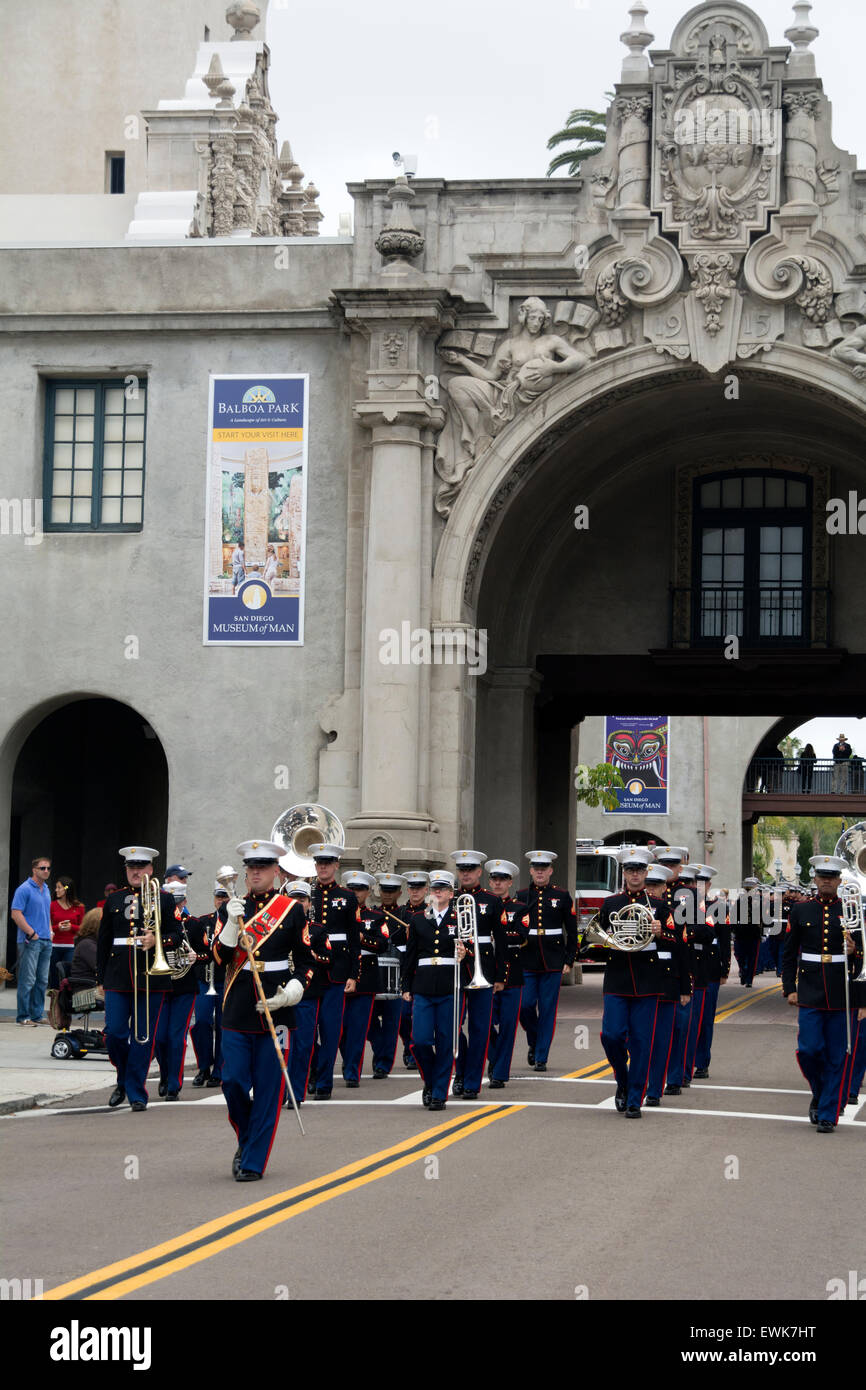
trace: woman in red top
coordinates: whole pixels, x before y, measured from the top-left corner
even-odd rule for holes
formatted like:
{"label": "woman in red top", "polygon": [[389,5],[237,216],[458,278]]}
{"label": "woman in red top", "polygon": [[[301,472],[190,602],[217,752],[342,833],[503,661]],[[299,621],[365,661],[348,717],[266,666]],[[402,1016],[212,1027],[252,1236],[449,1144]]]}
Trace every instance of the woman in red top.
{"label": "woman in red top", "polygon": [[76,935],[84,917],[85,907],[77,898],[73,881],[67,876],[59,875],[55,884],[55,899],[50,906],[52,941],[51,971],[59,963],[71,960]]}

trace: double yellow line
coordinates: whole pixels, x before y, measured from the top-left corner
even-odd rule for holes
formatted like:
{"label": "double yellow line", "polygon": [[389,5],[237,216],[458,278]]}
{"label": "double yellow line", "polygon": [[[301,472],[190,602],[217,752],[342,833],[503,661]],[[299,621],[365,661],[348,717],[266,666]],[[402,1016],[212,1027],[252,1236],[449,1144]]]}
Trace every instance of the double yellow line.
{"label": "double yellow line", "polygon": [[525,1109],[520,1105],[503,1105],[457,1117],[324,1176],[229,1213],[170,1240],[49,1290],[42,1296],[46,1300],[114,1300],[185,1269],[271,1229],[334,1198],[356,1190],[443,1149],[505,1117]]}
{"label": "double yellow line", "polygon": [[720,1022],[760,1001],[770,996],[780,993],[782,984],[778,983],[755,994],[751,994],[745,999],[733,1005],[725,1006],[724,1010],[716,1014],[716,1023]]}

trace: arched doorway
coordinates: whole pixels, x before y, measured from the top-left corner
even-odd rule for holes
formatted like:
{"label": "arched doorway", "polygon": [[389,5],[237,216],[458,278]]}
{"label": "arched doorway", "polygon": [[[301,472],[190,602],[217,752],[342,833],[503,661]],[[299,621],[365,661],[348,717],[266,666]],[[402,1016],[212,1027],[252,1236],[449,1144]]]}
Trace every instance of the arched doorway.
{"label": "arched doorway", "polygon": [[[57,872],[72,876],[80,897],[89,908],[102,898],[105,883],[117,880],[122,867],[116,852],[121,845],[139,839],[165,852],[168,812],[168,768],[161,742],[149,723],[133,708],[108,698],[77,698],[54,709],[31,728],[17,753],[12,780],[9,856],[9,898],[28,875],[32,858],[41,852],[52,856],[52,886]],[[7,962],[15,956],[15,927],[8,930]]]}

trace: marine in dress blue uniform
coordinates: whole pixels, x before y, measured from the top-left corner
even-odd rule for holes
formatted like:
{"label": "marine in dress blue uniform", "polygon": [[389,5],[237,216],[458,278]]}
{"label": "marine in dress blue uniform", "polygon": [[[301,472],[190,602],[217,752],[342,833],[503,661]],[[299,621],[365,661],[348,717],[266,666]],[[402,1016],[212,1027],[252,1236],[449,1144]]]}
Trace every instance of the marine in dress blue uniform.
{"label": "marine in dress blue uniform", "polygon": [[[292,1035],[289,1062],[289,1075],[297,1104],[302,1104],[307,1095],[321,1000],[329,986],[328,970],[330,950],[324,930],[310,923],[310,948],[312,959],[308,964],[309,979],[303,997],[295,1007],[295,1029]],[[306,913],[310,913],[311,891],[309,883],[303,880],[290,880],[287,876],[281,889],[284,893],[300,902]],[[291,1098],[286,1099],[286,1108],[292,1108]]]}
{"label": "marine in dress blue uniform", "polygon": [[714,932],[699,909],[694,865],[681,864],[678,872],[667,888],[668,901],[675,923],[688,947],[692,985],[691,997],[687,1005],[678,1005],[665,1094],[679,1094],[683,1088],[690,1088],[694,1066],[694,1059],[704,1012],[708,974],[707,960]]}
{"label": "marine in dress blue uniform", "polygon": [[526,907],[511,896],[514,878],[519,875],[518,865],[503,859],[491,859],[486,864],[490,890],[498,899],[502,910],[500,920],[505,939],[505,966],[494,986],[488,1074],[490,1089],[502,1089],[510,1078],[510,1068],[517,1031],[523,987],[522,957],[528,938],[530,919]]}
{"label": "marine in dress blue uniform", "polygon": [[[388,926],[389,937],[387,947],[379,956],[379,989],[374,999],[368,1035],[372,1056],[372,1072],[374,1079],[384,1079],[391,1073],[395,1058],[403,1009],[407,1007],[410,1031],[407,1037],[407,1047],[411,1034],[411,1005],[407,1005],[399,993],[399,979],[400,963],[406,948],[408,923],[398,900],[407,882],[402,875],[381,873],[376,876],[381,904],[381,910]],[[389,980],[382,965],[386,959],[396,963],[398,992],[390,997],[382,997]],[[428,881],[427,873],[423,873],[422,878],[425,888]],[[417,1066],[409,1055],[413,1069]]]}
{"label": "marine in dress blue uniform", "polygon": [[849,867],[844,859],[833,856],[813,856],[809,863],[814,867],[818,896],[813,902],[795,905],[791,910],[783,955],[782,991],[791,1005],[799,1006],[797,1060],[813,1094],[808,1116],[820,1134],[833,1132],[847,1096],[847,1072],[850,1059],[846,1050],[845,972],[849,972],[849,995],[852,1006],[852,1036],[856,1029],[856,1020],[866,1013],[864,986],[853,982],[862,962],[855,940],[842,926],[842,905],[838,892],[842,873]]}
{"label": "marine in dress blue uniform", "polygon": [[[230,895],[222,883],[214,881],[214,912],[192,919],[187,925],[187,931],[201,934],[202,942],[197,948],[201,954],[206,952],[211,956],[208,963],[200,961],[195,968],[198,981],[198,987],[190,1036],[197,1062],[198,1070],[192,1082],[194,1088],[217,1088],[221,1082],[222,1045],[221,1039],[222,999],[225,972],[223,967],[217,967],[210,950],[226,920],[226,905]],[[208,993],[211,976],[216,994]]]}
{"label": "marine in dress blue uniform", "polygon": [[731,955],[731,932],[726,920],[726,902],[721,898],[708,903],[706,896],[710,884],[717,871],[712,865],[695,864],[700,909],[712,931],[705,962],[706,984],[703,1012],[694,1055],[694,1078],[708,1079],[718,998],[721,985],[726,983],[729,975]]}
{"label": "marine in dress blue uniform", "polygon": [[367,905],[367,898],[377,882],[373,875],[358,870],[343,875],[342,886],[352,891],[357,897],[360,946],[360,970],[354,991],[346,995],[344,1003],[343,1028],[340,1045],[343,1062],[342,1074],[347,1088],[357,1088],[360,1083],[364,1051],[372,1017],[376,994],[379,988],[379,957],[387,948],[389,941],[389,931],[385,914],[378,909]]}
{"label": "marine in dress blue uniform", "polygon": [[[674,942],[657,943],[656,957],[662,970],[663,991],[659,996],[645,1104],[650,1107],[658,1107],[664,1088],[672,1047],[677,1007],[688,1003],[691,991],[691,977],[689,965],[689,953],[680,931],[674,930]],[[646,877],[646,891],[652,907],[656,911],[656,903],[661,904],[667,909],[665,890],[672,876],[672,869],[657,863],[648,865]]]}
{"label": "marine in dress blue uniform", "polygon": [[466,1031],[461,1027],[452,1094],[468,1100],[476,1099],[480,1091],[489,1042],[493,1008],[493,985],[504,978],[506,947],[499,900],[481,887],[481,872],[487,856],[477,850],[459,850],[448,856],[455,862],[458,883],[455,892],[455,899],[467,894],[474,898],[478,940],[482,973],[491,985],[490,989],[468,990],[474,968],[474,957],[471,970],[465,962],[461,969],[462,999],[462,1018]]}
{"label": "marine in dress blue uniform", "polygon": [[[170,988],[164,996],[155,1042],[155,1052],[160,1072],[159,1095],[168,1101],[177,1101],[182,1087],[187,1037],[192,1019],[198,987],[198,980],[194,964],[190,960],[190,967],[183,975],[170,977]],[[188,931],[188,924],[191,919],[186,903],[186,885],[182,879],[167,881],[164,887],[174,900],[175,906],[180,911],[182,931]],[[184,953],[183,936],[178,954],[182,960]],[[195,954],[190,941],[190,956]]]}
{"label": "marine in dress blue uniform", "polygon": [[430,875],[431,903],[424,911],[414,914],[410,920],[401,983],[403,998],[412,1002],[412,1050],[423,1081],[422,1104],[432,1110],[444,1110],[454,1061],[453,1038],[455,969],[469,953],[457,937],[457,919],[453,904],[454,875],[444,870],[433,870]]}
{"label": "marine in dress blue uniform", "polygon": [[615,1108],[629,1118],[639,1118],[649,1076],[659,998],[665,992],[666,962],[658,960],[658,951],[675,951],[678,933],[666,904],[649,898],[645,888],[646,872],[653,854],[642,846],[622,849],[618,858],[624,872],[625,891],[605,898],[599,914],[601,928],[608,932],[611,914],[631,903],[639,902],[650,907],[655,914],[652,940],[644,949],[633,951],[609,949],[603,985],[604,999],[601,1042],[617,1082]]}
{"label": "marine in dress blue uniform", "polygon": [[562,979],[572,969],[577,951],[576,915],[573,901],[567,891],[552,884],[553,865],[557,857],[553,851],[533,850],[524,856],[529,860],[532,887],[517,892],[516,900],[524,906],[530,918],[527,944],[522,960],[524,979],[519,1021],[527,1034],[528,1051],[527,1062],[538,1071],[546,1071],[549,1052],[555,1031],[559,995]]}
{"label": "marine in dress blue uniform", "polygon": [[240,932],[253,939],[252,953],[285,1060],[289,1052],[289,1033],[295,1026],[294,1009],[313,974],[308,917],[302,905],[274,888],[282,846],[267,841],[251,840],[236,847],[248,872],[249,891],[244,899],[233,897],[227,903],[227,920],[213,947],[215,960],[226,968],[223,1001],[223,1056],[222,1089],[238,1144],[232,1163],[232,1174],[239,1183],[260,1180],[265,1171],[277,1128],[285,1083],[245,949],[238,944]]}
{"label": "marine in dress blue uniform", "polygon": [[311,893],[311,913],[313,922],[324,929],[329,946],[328,984],[321,997],[318,1018],[318,1040],[312,1063],[316,1078],[315,1099],[324,1100],[331,1098],[335,1061],[342,1031],[345,997],[355,991],[360,971],[361,953],[357,899],[351,890],[341,887],[336,878],[342,847],[317,842],[308,850],[315,863],[317,879]]}
{"label": "marine in dress blue uniform", "polygon": [[[416,913],[424,911],[429,887],[429,874],[421,870],[407,870],[403,875],[407,885],[408,902],[398,908],[398,915],[402,916],[406,924],[406,932],[401,938],[397,927],[392,938],[396,950],[402,957],[405,952],[408,935],[408,925],[411,919]],[[418,1068],[410,1047],[412,1034],[412,1004],[401,998],[401,1015],[399,1027],[399,1034],[403,1047],[402,1063],[407,1070],[417,1070]]]}
{"label": "marine in dress blue uniform", "polygon": [[[97,985],[104,991],[106,1040],[109,1057],[116,1069],[117,1083],[108,1103],[113,1109],[128,1098],[133,1111],[144,1111],[148,1101],[146,1078],[152,1056],[161,1008],[172,983],[169,975],[152,975],[147,983],[144,976],[154,961],[153,933],[142,936],[141,887],[143,879],[151,876],[156,850],[150,847],[128,846],[118,851],[125,860],[128,886],[109,895],[105,901],[97,939]],[[164,950],[174,949],[180,941],[179,919],[172,896],[160,891],[161,938]],[[135,1041],[146,1032],[145,983],[150,991],[150,1025],[146,1042]],[[132,944],[139,937],[144,945],[138,947]],[[139,990],[135,990],[135,966]],[[133,951],[137,951],[137,961],[133,961]]]}
{"label": "marine in dress blue uniform", "polygon": [[736,919],[732,924],[733,932],[733,952],[738,965],[740,982],[745,987],[752,988],[763,936],[760,887],[757,878],[749,877],[743,880],[743,888],[747,890],[747,897],[738,899]]}

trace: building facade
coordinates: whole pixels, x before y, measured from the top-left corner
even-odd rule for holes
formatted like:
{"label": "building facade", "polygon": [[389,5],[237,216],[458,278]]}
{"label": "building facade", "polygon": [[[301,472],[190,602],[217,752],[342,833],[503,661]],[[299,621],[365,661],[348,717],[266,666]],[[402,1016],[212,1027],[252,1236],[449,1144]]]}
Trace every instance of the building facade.
{"label": "building facade", "polygon": [[[13,884],[42,851],[92,885],[112,877],[114,846],[140,836],[182,857],[204,883],[238,838],[266,832],[290,803],[324,803],[344,822],[348,859],[372,869],[434,863],[466,842],[514,859],[540,841],[570,861],[574,833],[597,833],[572,793],[575,763],[594,761],[600,716],[610,708],[666,708],[678,733],[682,797],[667,838],[699,847],[733,883],[742,873],[741,801],[745,768],[771,729],[823,713],[856,713],[866,675],[857,503],[866,401],[866,172],[833,143],[827,99],[815,70],[807,5],[797,5],[787,44],[773,45],[758,15],[735,0],[712,0],[689,11],[658,51],[635,3],[603,149],[575,178],[477,182],[419,179],[354,183],[354,236],[318,237],[314,189],[301,188],[291,151],[276,151],[267,97],[268,48],[247,28],[232,40],[232,78],[220,39],[188,55],[203,96],[153,99],[147,122],[147,189],[120,243],[0,248],[0,414],[7,443],[2,579],[17,599],[8,620],[0,756],[0,842],[9,842]],[[309,375],[304,643],[294,648],[201,644],[210,374]],[[78,509],[49,429],[60,390],[95,391],[95,407],[132,381],[147,433],[131,456],[141,490],[97,515],[82,465]],[[42,502],[43,535],[23,535],[28,503]],[[827,527],[835,503],[854,506],[844,526]]]}

